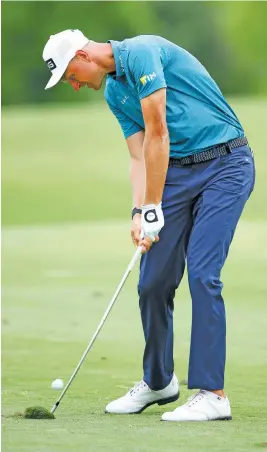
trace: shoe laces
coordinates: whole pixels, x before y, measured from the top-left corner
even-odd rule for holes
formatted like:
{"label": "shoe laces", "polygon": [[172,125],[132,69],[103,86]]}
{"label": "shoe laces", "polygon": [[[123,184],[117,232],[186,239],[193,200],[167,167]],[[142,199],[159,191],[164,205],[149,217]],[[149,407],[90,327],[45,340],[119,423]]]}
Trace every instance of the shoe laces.
{"label": "shoe laces", "polygon": [[189,397],[187,403],[186,401],[186,405],[188,405],[190,407],[196,404],[204,398],[206,394],[206,391],[202,390],[200,390],[200,391],[193,395]]}
{"label": "shoe laces", "polygon": [[141,381],[135,384],[134,387],[129,390],[128,394],[131,396],[132,396],[138,393],[140,390],[145,389],[150,390],[150,389],[146,383],[142,380]]}

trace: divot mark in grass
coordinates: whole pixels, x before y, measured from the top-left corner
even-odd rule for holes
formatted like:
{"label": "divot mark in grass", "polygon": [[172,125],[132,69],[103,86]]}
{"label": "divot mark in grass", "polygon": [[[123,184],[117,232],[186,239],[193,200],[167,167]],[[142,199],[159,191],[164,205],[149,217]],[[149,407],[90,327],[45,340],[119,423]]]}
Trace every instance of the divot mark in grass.
{"label": "divot mark in grass", "polygon": [[25,413],[24,411],[23,417],[26,419],[55,419],[55,415],[45,408],[37,406],[33,406],[35,407],[30,407],[26,408]]}

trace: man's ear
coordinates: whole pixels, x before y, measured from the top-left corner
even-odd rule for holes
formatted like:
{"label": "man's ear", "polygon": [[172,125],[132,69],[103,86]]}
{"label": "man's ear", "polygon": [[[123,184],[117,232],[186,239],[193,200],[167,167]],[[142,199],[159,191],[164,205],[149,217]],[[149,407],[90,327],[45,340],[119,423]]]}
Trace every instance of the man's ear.
{"label": "man's ear", "polygon": [[82,50],[77,50],[75,54],[76,57],[86,60],[90,62],[91,60],[88,54],[86,54],[88,53]]}

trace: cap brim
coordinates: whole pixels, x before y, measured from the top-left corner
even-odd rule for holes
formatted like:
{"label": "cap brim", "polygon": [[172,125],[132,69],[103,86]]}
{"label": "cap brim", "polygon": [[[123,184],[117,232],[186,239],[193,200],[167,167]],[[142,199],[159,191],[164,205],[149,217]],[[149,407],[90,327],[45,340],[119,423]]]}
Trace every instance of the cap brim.
{"label": "cap brim", "polygon": [[63,75],[68,65],[68,63],[67,62],[66,66],[59,68],[61,69],[54,73],[53,73],[49,81],[45,87],[45,91],[46,90],[54,86],[59,82]]}

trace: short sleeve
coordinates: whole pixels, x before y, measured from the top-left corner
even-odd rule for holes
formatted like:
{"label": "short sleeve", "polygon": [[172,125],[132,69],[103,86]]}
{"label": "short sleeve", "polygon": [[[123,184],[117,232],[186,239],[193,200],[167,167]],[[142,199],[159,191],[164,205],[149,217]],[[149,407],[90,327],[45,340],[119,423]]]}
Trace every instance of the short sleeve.
{"label": "short sleeve", "polygon": [[138,45],[129,52],[128,60],[128,64],[130,72],[132,76],[137,87],[139,98],[140,100],[148,96],[159,89],[167,87],[164,75],[163,67],[160,55],[160,48],[151,48],[146,45]]}
{"label": "short sleeve", "polygon": [[124,135],[125,139],[129,138],[132,135],[142,130],[143,130],[140,126],[131,119],[124,114],[119,108],[112,103],[108,102],[109,107],[112,112],[116,117],[119,123]]}

